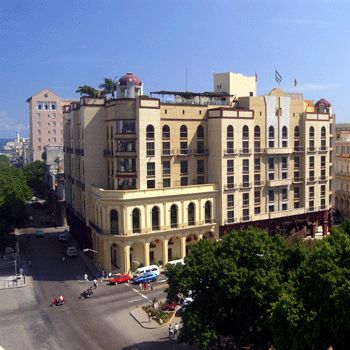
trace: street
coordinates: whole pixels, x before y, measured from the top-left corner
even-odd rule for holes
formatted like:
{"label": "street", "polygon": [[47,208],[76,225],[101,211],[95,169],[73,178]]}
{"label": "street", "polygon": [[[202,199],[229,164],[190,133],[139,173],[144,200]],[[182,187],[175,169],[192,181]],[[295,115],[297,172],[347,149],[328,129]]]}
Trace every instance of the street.
{"label": "street", "polygon": [[[167,327],[156,329],[143,329],[130,315],[130,311],[148,302],[146,296],[149,300],[165,297],[166,280],[164,276],[159,276],[158,281],[154,286],[154,290],[140,291],[138,286],[126,284],[111,286],[101,282],[92,299],[79,300],[79,294],[88,287],[92,285],[92,282],[83,282],[83,275],[88,272],[80,256],[62,261],[68,243],[58,242],[58,233],[45,233],[44,238],[36,238],[33,233],[28,240],[26,234],[19,237],[24,246],[25,262],[31,261],[31,266],[25,265],[27,286],[22,288],[0,290],[0,344],[5,350],[40,349],[95,349],[186,349],[187,347],[177,345],[175,341],[169,341]],[[51,298],[64,294],[67,301],[65,305],[57,307],[50,307]]]}

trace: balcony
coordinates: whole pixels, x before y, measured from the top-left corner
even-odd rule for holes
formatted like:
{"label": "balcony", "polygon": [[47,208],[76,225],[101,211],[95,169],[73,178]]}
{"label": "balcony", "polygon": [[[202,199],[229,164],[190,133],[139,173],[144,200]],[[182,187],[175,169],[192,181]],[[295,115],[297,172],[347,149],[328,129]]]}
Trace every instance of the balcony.
{"label": "balcony", "polygon": [[244,155],[248,155],[252,153],[252,150],[249,148],[242,148],[241,150],[240,148],[240,152],[241,156],[242,154]]}
{"label": "balcony", "polygon": [[199,148],[201,149],[195,149],[195,155],[201,155],[205,156],[203,155],[208,155],[209,153],[208,149],[203,149]]}
{"label": "balcony", "polygon": [[174,150],[170,149],[162,149],[162,156],[173,156],[174,154]]}
{"label": "balcony", "polygon": [[327,209],[327,206],[325,205],[321,205],[319,208],[319,210],[323,210]]}
{"label": "balcony", "polygon": [[304,178],[298,177],[297,178],[293,178],[293,183],[300,183],[304,182]]}
{"label": "balcony", "polygon": [[314,212],[318,209],[317,208],[313,206],[314,207],[311,207],[307,208],[307,212]]}
{"label": "balcony", "polygon": [[307,147],[307,152],[310,153],[316,153],[317,152],[317,148],[314,146],[310,146],[312,147]]}
{"label": "balcony", "polygon": [[252,218],[250,215],[244,215],[246,216],[242,216],[241,221],[245,221],[243,222],[247,221],[251,221],[251,217]]}
{"label": "balcony", "polygon": [[265,152],[265,148],[257,147],[258,148],[254,148],[254,153],[257,154],[261,154]]}
{"label": "balcony", "polygon": [[178,156],[190,156],[192,154],[192,150],[187,148],[188,149],[179,149],[177,153]]}
{"label": "balcony", "polygon": [[264,186],[264,183],[261,181],[254,181],[254,185],[255,187],[259,187]]}
{"label": "balcony", "polygon": [[317,178],[313,176],[312,177],[308,177],[307,180],[307,182],[312,183],[316,182],[317,180]]}
{"label": "balcony", "polygon": [[292,178],[288,178],[286,179],[280,179],[268,180],[267,182],[267,186],[272,187],[287,186],[291,185],[292,180],[290,179]]}
{"label": "balcony", "polygon": [[320,153],[323,153],[328,152],[328,147],[326,146],[320,146],[322,147],[318,147],[320,148],[318,149]]}
{"label": "balcony", "polygon": [[235,190],[237,189],[237,184],[229,183],[231,184],[227,184],[224,186],[224,190],[226,191]]}
{"label": "balcony", "polygon": [[294,153],[300,153],[304,152],[304,147],[300,146],[295,146],[294,149]]}
{"label": "balcony", "polygon": [[244,182],[240,184],[240,189],[248,189],[252,187],[252,183],[250,182]]}
{"label": "balcony", "polygon": [[274,148],[266,148],[265,153],[269,155],[287,154],[289,154],[293,153],[293,149],[291,148],[287,148],[281,147],[277,148],[273,147]]}
{"label": "balcony", "polygon": [[319,176],[318,180],[321,182],[327,181],[328,180],[327,176],[323,175],[321,176]]}
{"label": "balcony", "polygon": [[237,154],[237,150],[232,148],[228,148],[230,149],[225,149],[224,151],[224,155],[226,156],[235,155]]}

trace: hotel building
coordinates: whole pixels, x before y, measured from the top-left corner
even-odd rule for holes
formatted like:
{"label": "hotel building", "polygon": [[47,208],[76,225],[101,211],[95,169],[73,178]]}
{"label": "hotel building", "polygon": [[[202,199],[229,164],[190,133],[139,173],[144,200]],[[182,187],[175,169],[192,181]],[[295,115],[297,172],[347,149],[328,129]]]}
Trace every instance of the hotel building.
{"label": "hotel building", "polygon": [[304,99],[302,94],[287,93],[275,88],[268,95],[256,96],[256,78],[233,73],[214,74],[214,91],[199,93],[175,91],[153,91],[150,97],[143,95],[143,82],[130,72],[119,80],[116,99],[108,100],[88,97],[64,107],[64,138],[67,217],[73,235],[84,249],[88,247],[98,252],[92,255],[97,264],[105,269],[126,272],[140,264],[158,263],[165,265],[168,261],[185,257],[194,243],[201,239],[215,240],[231,230],[254,226],[264,228],[270,232],[288,235],[298,232],[314,237],[318,226],[322,225],[324,235],[328,232],[331,203],[333,117],[331,105],[321,100],[316,103]]}
{"label": "hotel building", "polygon": [[346,217],[350,217],[350,124],[337,124],[335,127],[335,132],[336,136],[335,141],[335,186],[335,208],[338,209],[342,216]]}

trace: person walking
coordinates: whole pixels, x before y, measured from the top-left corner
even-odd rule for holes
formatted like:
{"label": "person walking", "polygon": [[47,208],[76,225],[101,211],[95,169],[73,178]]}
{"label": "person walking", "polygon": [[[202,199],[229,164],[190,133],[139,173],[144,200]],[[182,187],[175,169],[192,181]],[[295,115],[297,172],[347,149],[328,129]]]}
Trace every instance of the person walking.
{"label": "person walking", "polygon": [[98,287],[98,283],[96,279],[93,280],[94,289],[96,289]]}
{"label": "person walking", "polygon": [[85,282],[89,281],[88,280],[88,276],[85,272],[84,277]]}
{"label": "person walking", "polygon": [[179,326],[178,323],[175,323],[174,330],[174,337],[177,337],[178,335],[179,330]]}
{"label": "person walking", "polygon": [[172,339],[174,334],[174,330],[171,324],[170,324],[168,329],[169,335],[169,339]]}
{"label": "person walking", "polygon": [[139,285],[141,291],[143,288],[143,284],[141,283]]}

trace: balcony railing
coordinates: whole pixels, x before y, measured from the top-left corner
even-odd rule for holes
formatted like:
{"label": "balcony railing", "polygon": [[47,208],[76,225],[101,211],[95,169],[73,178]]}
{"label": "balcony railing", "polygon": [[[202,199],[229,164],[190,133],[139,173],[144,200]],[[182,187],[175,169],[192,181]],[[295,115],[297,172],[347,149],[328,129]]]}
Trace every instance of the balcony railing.
{"label": "balcony railing", "polygon": [[237,154],[237,150],[232,148],[229,148],[224,150],[224,155],[233,155]]}
{"label": "balcony railing", "polygon": [[244,148],[240,149],[240,154],[251,154],[251,149],[249,148]]}
{"label": "balcony railing", "polygon": [[237,221],[237,218],[229,218],[225,220],[225,225],[230,224],[231,224]]}
{"label": "balcony railing", "polygon": [[304,181],[304,178],[299,177],[295,177],[294,179],[293,177],[293,182],[296,183],[300,183]]}
{"label": "balcony railing", "polygon": [[328,151],[328,147],[326,146],[322,146],[320,147],[319,148],[319,152],[327,152]]}
{"label": "balcony railing", "polygon": [[240,188],[248,188],[252,187],[252,183],[250,182],[244,182],[240,184]]}
{"label": "balcony railing", "polygon": [[257,147],[255,148],[254,149],[254,153],[256,154],[260,154],[265,152],[265,148]]}
{"label": "balcony railing", "polygon": [[325,205],[321,205],[319,208],[319,210],[324,210],[328,207]]}
{"label": "balcony railing", "polygon": [[258,186],[263,186],[263,182],[261,181],[254,181],[254,186],[260,187]]}
{"label": "balcony railing", "polygon": [[295,146],[294,149],[295,154],[296,153],[303,152],[304,151],[304,147],[300,146]]}
{"label": "balcony railing", "polygon": [[237,184],[227,184],[224,186],[224,190],[226,191],[230,190],[234,190],[237,189]]}
{"label": "balcony railing", "polygon": [[318,181],[327,181],[327,176],[323,175],[321,177],[320,175],[318,179],[320,180]]}
{"label": "balcony railing", "polygon": [[308,177],[307,180],[309,182],[316,182],[316,177],[314,176],[310,177]]}
{"label": "balcony railing", "polygon": [[199,148],[201,149],[195,149],[195,155],[208,155],[209,152],[208,149],[203,149]]}
{"label": "balcony railing", "polygon": [[179,149],[177,155],[182,156],[188,156],[192,154],[192,150],[187,148],[188,149]]}
{"label": "balcony railing", "polygon": [[307,148],[307,152],[312,153],[316,152],[317,150],[315,146],[312,146]]}
{"label": "balcony railing", "polygon": [[173,156],[174,154],[174,150],[170,149],[162,149],[162,156]]}
{"label": "balcony railing", "polygon": [[242,221],[250,221],[251,220],[251,216],[249,215],[245,215],[243,216],[242,217]]}
{"label": "balcony railing", "polygon": [[306,210],[309,212],[313,212],[316,211],[316,207],[312,206],[314,207],[310,207]]}

